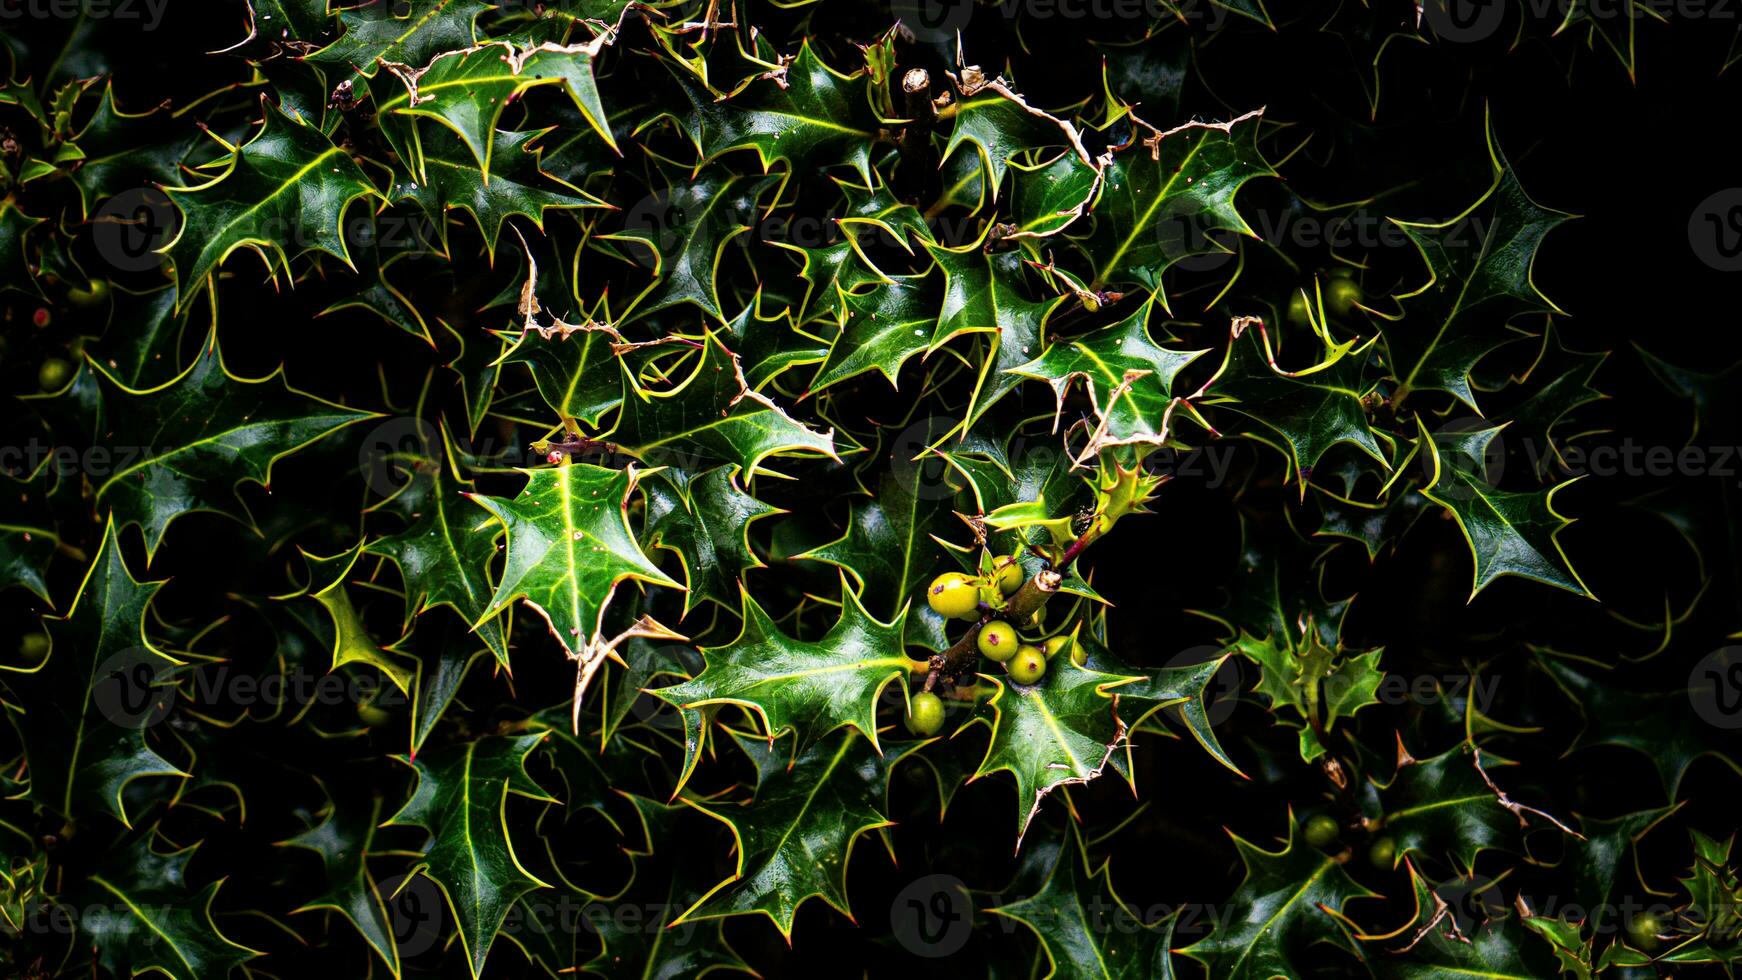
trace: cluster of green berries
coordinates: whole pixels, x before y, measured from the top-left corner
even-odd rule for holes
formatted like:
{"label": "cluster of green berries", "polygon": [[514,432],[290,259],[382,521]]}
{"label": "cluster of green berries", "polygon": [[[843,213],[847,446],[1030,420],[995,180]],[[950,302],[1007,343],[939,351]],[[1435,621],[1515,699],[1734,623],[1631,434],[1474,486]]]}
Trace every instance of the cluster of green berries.
{"label": "cluster of green berries", "polygon": [[[1044,676],[1050,659],[1067,650],[1073,663],[1083,666],[1087,653],[1069,636],[1054,636],[1038,644],[1024,642],[1010,620],[994,619],[979,627],[975,642],[979,653],[988,659],[1004,665],[1007,674],[1016,684],[1033,685]],[[927,589],[927,602],[933,610],[944,616],[978,623],[989,608],[982,601],[982,590],[995,585],[1002,597],[1010,597],[1020,590],[1026,579],[1018,557],[1011,555],[997,560],[989,578],[958,572],[944,573],[935,578]],[[909,730],[923,736],[934,734],[943,723],[943,704],[937,696],[929,692],[923,692],[911,698],[908,722]]]}
{"label": "cluster of green berries", "polygon": [[[1309,818],[1303,826],[1303,836],[1307,843],[1320,849],[1330,849],[1338,840],[1342,829],[1334,818],[1321,812]],[[1368,852],[1368,859],[1377,868],[1387,871],[1392,870],[1396,862],[1396,843],[1392,837],[1382,836],[1373,841]]]}

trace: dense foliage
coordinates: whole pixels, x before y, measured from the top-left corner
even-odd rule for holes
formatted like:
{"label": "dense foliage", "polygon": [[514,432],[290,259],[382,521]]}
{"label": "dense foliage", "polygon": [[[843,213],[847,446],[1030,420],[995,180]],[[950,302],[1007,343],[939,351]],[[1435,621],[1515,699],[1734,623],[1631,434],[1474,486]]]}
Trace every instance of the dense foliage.
{"label": "dense foliage", "polygon": [[1646,7],[1344,3],[1286,15],[1251,0],[1183,3],[378,0],[367,5],[0,0],[0,302],[5,320],[0,692],[0,970],[9,976],[628,976],[1495,977],[1720,975],[1742,962],[1741,855],[1732,854],[1742,706],[1733,351],[1701,296],[1742,254],[1709,100],[1734,102],[1732,26]]}

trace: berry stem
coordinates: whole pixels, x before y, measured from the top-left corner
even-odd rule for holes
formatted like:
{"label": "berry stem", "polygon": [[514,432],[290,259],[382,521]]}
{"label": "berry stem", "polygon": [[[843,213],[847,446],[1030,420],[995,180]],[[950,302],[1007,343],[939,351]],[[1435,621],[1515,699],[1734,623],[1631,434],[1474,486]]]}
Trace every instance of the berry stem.
{"label": "berry stem", "polygon": [[958,641],[942,654],[935,654],[931,659],[931,668],[923,688],[929,692],[935,686],[938,676],[942,674],[952,678],[965,670],[978,655],[977,640],[980,629],[998,617],[1016,624],[1026,621],[1059,591],[1063,576],[1056,570],[1048,569],[1037,573],[1009,598],[1001,616],[988,613],[970,627]]}

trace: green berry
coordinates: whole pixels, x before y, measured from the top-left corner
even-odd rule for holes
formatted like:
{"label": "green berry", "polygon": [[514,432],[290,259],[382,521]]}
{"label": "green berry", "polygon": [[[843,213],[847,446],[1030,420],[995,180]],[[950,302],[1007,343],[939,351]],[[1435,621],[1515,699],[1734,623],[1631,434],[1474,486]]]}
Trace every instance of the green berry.
{"label": "green berry", "polygon": [[1047,662],[1043,651],[1039,648],[1025,644],[1019,648],[1014,658],[1006,665],[1006,669],[1012,680],[1019,684],[1031,685],[1039,681],[1046,671]]}
{"label": "green berry", "polygon": [[384,709],[369,703],[358,703],[356,710],[359,718],[367,726],[377,728],[382,727],[390,723],[392,719],[391,713]]}
{"label": "green berry", "polygon": [[974,578],[959,572],[950,572],[940,575],[932,581],[927,592],[927,600],[932,609],[942,615],[954,618],[978,618],[979,597]]}
{"label": "green berry", "polygon": [[25,635],[20,643],[19,650],[20,656],[27,661],[38,661],[47,655],[50,644],[46,634],[33,632]]}
{"label": "green berry", "polygon": [[1017,555],[1011,555],[1004,558],[998,559],[999,567],[996,580],[1001,592],[1006,596],[1014,594],[1020,589],[1025,580],[1024,572]]}
{"label": "green berry", "polygon": [[1063,651],[1067,651],[1072,663],[1078,666],[1084,666],[1086,662],[1086,650],[1070,636],[1062,634],[1047,639],[1043,645],[1044,654],[1050,660]]}
{"label": "green berry", "polygon": [[1384,870],[1391,870],[1395,867],[1396,851],[1395,841],[1389,837],[1380,837],[1371,845],[1368,856],[1370,861],[1374,866]]}
{"label": "green berry", "polygon": [[1314,847],[1323,848],[1329,846],[1337,839],[1339,828],[1335,819],[1325,814],[1315,814],[1304,824],[1303,833],[1306,841]]}
{"label": "green berry", "polygon": [[39,370],[38,381],[40,389],[47,392],[58,391],[66,385],[72,374],[72,366],[64,359],[52,357],[43,361]]}
{"label": "green berry", "polygon": [[980,653],[987,658],[996,662],[1004,662],[1010,660],[1017,653],[1020,644],[1014,627],[1002,620],[989,623],[982,627],[977,638],[977,646]]}
{"label": "green berry", "polygon": [[1628,933],[1634,947],[1645,952],[1651,952],[1660,945],[1659,934],[1664,931],[1664,924],[1658,917],[1650,913],[1642,913],[1630,918],[1627,924]]}
{"label": "green berry", "polygon": [[1353,310],[1362,297],[1362,290],[1359,284],[1351,278],[1333,278],[1327,288],[1327,303],[1332,311],[1339,316],[1346,316]]}
{"label": "green berry", "polygon": [[1309,304],[1304,291],[1296,290],[1291,296],[1287,311],[1287,318],[1290,323],[1299,326],[1306,326],[1309,322]]}
{"label": "green berry", "polygon": [[944,706],[942,700],[936,695],[929,692],[922,692],[911,696],[907,726],[912,733],[924,737],[929,737],[941,729],[944,721]]}

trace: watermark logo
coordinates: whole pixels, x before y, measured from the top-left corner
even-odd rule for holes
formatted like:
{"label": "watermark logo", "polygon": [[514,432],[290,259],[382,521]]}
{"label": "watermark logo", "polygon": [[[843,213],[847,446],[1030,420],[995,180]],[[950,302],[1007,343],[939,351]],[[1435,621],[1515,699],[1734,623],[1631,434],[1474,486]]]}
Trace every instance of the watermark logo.
{"label": "watermark logo", "polygon": [[1742,271],[1742,189],[1733,187],[1718,191],[1705,198],[1694,210],[1688,223],[1688,235],[1690,246],[1697,257],[1714,270],[1726,272]]}
{"label": "watermark logo", "polygon": [[918,41],[926,43],[952,42],[959,31],[968,25],[974,11],[974,0],[893,0],[892,11],[895,17]]}
{"label": "watermark logo", "polygon": [[1481,41],[1493,36],[1500,26],[1505,14],[1504,0],[1426,0],[1419,8],[1424,22],[1437,37],[1453,43],[1469,43]]}
{"label": "watermark logo", "polygon": [[380,883],[379,890],[387,910],[395,943],[402,957],[414,957],[435,947],[441,940],[444,918],[444,901],[439,889],[432,880],[421,874],[395,876]]}
{"label": "watermark logo", "polygon": [[972,920],[973,908],[963,881],[949,874],[932,874],[911,882],[897,894],[890,908],[890,926],[897,941],[912,954],[926,958],[940,958],[956,954],[966,945],[973,931]]}
{"label": "watermark logo", "polygon": [[898,485],[909,489],[917,499],[925,501],[945,500],[954,496],[958,489],[957,481],[952,478],[953,468],[939,452],[928,452],[927,448],[952,429],[960,420],[944,416],[930,416],[908,426],[895,437],[888,452],[891,475]]}
{"label": "watermark logo", "polygon": [[434,425],[419,416],[399,416],[387,420],[373,428],[366,436],[359,451],[359,466],[369,490],[383,499],[403,489],[407,481],[400,474],[408,465],[429,457],[435,447],[440,445],[439,434]]}
{"label": "watermark logo", "polygon": [[1704,721],[1718,728],[1735,730],[1742,727],[1742,645],[1731,645],[1713,651],[1699,661],[1690,674],[1688,691],[1694,710]]}
{"label": "watermark logo", "polygon": [[159,252],[171,239],[177,211],[167,194],[154,186],[126,190],[104,201],[93,217],[93,242],[99,256],[113,268],[122,272],[142,272],[158,267],[166,258]]}
{"label": "watermark logo", "polygon": [[165,720],[174,706],[176,692],[171,671],[174,666],[170,661],[142,646],[131,646],[105,659],[96,669],[92,688],[92,698],[100,713],[112,723],[125,728],[144,729]]}
{"label": "watermark logo", "polygon": [[169,0],[0,0],[0,22],[27,20],[71,20],[80,19],[96,21],[137,22],[143,31],[155,31],[161,24]]}

